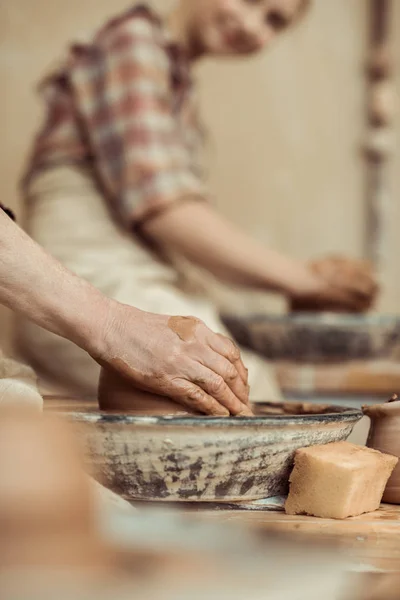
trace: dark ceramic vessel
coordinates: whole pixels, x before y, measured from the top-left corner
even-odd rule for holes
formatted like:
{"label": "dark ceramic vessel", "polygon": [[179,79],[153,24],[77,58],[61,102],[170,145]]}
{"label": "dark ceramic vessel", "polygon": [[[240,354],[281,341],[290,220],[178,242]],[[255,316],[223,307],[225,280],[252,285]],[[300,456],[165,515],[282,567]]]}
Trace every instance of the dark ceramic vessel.
{"label": "dark ceramic vessel", "polygon": [[299,313],[290,315],[253,315],[241,317],[226,315],[222,318],[231,333],[239,343],[257,352],[271,360],[318,363],[357,360],[388,359],[400,359],[400,319],[393,316],[367,315],[315,314]]}

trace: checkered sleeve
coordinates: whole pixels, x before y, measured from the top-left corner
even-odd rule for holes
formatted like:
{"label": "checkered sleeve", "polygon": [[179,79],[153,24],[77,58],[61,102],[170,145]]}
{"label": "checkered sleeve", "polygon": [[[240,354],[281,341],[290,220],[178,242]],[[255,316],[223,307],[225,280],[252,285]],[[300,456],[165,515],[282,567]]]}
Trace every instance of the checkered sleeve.
{"label": "checkered sleeve", "polygon": [[203,198],[205,193],[203,183],[191,165],[192,158],[182,139],[177,121],[174,115],[170,79],[170,62],[164,48],[160,42],[156,28],[148,19],[131,19],[113,26],[99,35],[98,43],[85,54],[77,55],[72,72],[72,84],[80,118],[90,146],[98,176],[117,212],[128,227],[139,225],[171,204],[185,197]]}

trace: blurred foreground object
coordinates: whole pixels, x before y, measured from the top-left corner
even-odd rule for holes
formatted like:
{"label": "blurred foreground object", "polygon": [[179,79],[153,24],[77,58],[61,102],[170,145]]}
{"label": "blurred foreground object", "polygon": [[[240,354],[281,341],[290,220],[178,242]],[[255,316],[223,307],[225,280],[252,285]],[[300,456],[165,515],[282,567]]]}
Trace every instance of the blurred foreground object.
{"label": "blurred foreground object", "polygon": [[102,569],[106,566],[108,558],[97,535],[94,520],[94,490],[89,479],[81,467],[81,455],[77,448],[76,441],[69,428],[52,417],[17,408],[1,408],[0,416],[0,567],[23,566],[27,567],[46,566],[57,568],[65,567],[81,569],[91,568]]}
{"label": "blurred foreground object", "polygon": [[270,600],[279,598],[289,600],[338,600],[346,582],[343,562],[337,552],[308,546],[305,554],[303,546],[271,537],[264,540],[244,529],[192,523],[188,520],[186,525],[173,516],[158,513],[145,515],[138,518],[122,513],[113,523],[114,541],[103,542],[96,525],[92,486],[81,468],[81,458],[70,428],[48,416],[43,417],[20,410],[1,409],[0,416],[0,581],[1,598],[9,600],[81,600],[130,600],[135,597],[157,600],[243,600]]}
{"label": "blurred foreground object", "polygon": [[99,485],[95,487],[82,468],[82,458],[72,428],[53,417],[15,406],[0,408],[0,597],[6,599],[46,600],[118,598],[113,594],[121,584],[115,579],[116,555],[112,548],[107,546],[101,538],[96,522],[98,497],[104,497]]}

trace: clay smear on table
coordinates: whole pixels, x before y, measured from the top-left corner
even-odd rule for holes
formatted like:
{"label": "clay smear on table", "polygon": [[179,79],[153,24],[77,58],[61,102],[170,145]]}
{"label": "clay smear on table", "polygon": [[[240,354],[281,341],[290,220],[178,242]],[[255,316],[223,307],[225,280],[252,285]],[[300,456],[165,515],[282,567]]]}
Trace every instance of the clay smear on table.
{"label": "clay smear on table", "polygon": [[[367,442],[367,446],[383,452],[400,458],[400,402],[395,394],[387,403],[371,406],[364,406],[363,411],[371,420],[371,425]],[[400,465],[398,464],[388,482],[384,494],[382,501],[395,504],[400,504]]]}

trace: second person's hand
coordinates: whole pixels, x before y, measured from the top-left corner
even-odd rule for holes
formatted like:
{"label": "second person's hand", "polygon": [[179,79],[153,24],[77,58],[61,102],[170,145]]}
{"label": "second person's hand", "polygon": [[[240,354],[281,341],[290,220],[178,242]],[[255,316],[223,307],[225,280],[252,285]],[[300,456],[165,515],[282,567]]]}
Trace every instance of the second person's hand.
{"label": "second person's hand", "polygon": [[371,264],[365,261],[333,256],[311,262],[308,266],[318,282],[316,289],[306,294],[300,294],[291,300],[291,311],[324,311],[358,313],[365,312],[372,308],[377,296],[379,289]]}

